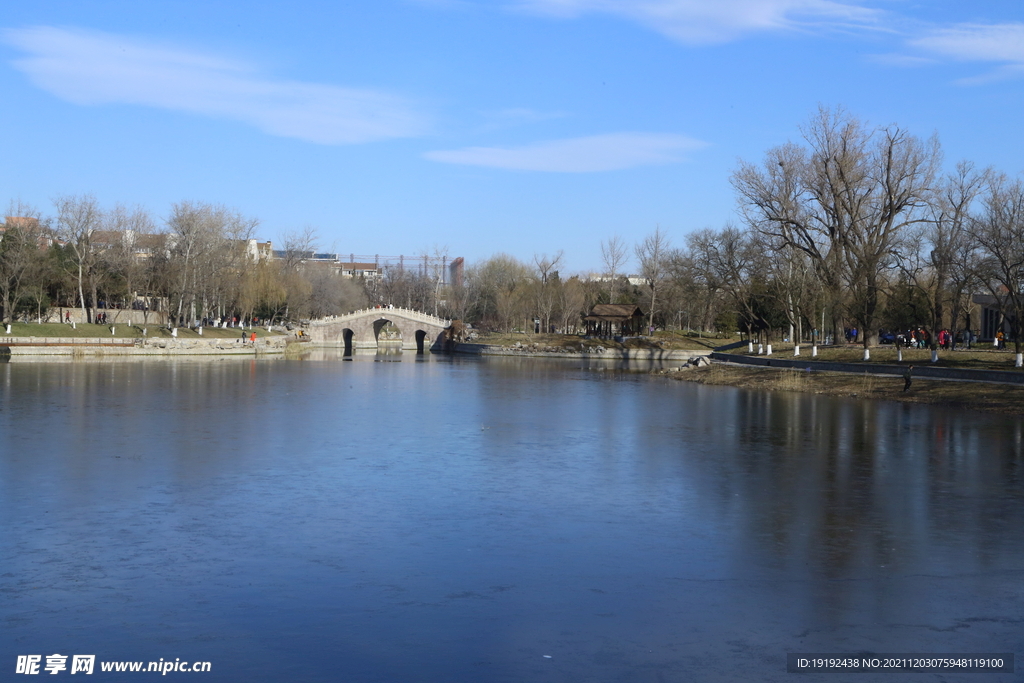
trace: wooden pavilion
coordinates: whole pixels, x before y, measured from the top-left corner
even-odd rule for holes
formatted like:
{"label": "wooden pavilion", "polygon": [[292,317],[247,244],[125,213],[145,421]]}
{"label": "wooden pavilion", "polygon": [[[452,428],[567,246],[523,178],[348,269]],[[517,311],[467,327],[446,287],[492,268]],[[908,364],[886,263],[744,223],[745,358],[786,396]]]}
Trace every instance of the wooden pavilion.
{"label": "wooden pavilion", "polygon": [[630,304],[596,304],[584,318],[588,335],[601,337],[624,336],[630,336],[640,334],[644,326],[644,314],[638,306]]}

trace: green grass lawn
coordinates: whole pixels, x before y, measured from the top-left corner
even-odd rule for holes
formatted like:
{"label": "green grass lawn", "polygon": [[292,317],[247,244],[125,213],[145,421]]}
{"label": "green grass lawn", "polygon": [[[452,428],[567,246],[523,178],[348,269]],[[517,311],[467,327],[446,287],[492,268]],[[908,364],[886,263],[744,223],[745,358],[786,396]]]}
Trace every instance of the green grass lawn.
{"label": "green grass lawn", "polygon": [[[0,327],[0,337],[33,337],[118,338],[143,338],[143,326],[138,325],[116,324],[99,325],[95,324],[77,324],[74,330],[70,324],[56,323],[13,323],[10,336],[5,333],[5,328]],[[208,327],[203,329],[203,334],[187,328],[178,328],[178,338],[240,338],[243,331],[239,328],[216,328]],[[171,332],[162,326],[151,324],[145,326],[147,338],[171,338]],[[287,333],[280,331],[268,332],[265,328],[256,327],[252,330],[244,329],[246,337],[254,331],[258,337],[275,336]],[[110,332],[114,327],[114,335]]]}
{"label": "green grass lawn", "polygon": [[[1015,355],[1012,349],[996,351],[983,345],[980,349],[948,351],[939,350],[939,362],[932,364],[930,349],[902,349],[903,363],[924,366],[977,369],[1008,370],[1014,369]],[[850,363],[863,363],[863,346],[846,345],[837,347],[819,347],[817,360]],[[897,363],[897,351],[893,345],[882,345],[870,349],[871,360],[866,363],[889,364]],[[793,345],[789,343],[773,344],[773,355],[782,358],[793,358]],[[811,345],[802,344],[800,358],[810,360]],[[741,355],[749,355],[744,345],[730,352]]]}

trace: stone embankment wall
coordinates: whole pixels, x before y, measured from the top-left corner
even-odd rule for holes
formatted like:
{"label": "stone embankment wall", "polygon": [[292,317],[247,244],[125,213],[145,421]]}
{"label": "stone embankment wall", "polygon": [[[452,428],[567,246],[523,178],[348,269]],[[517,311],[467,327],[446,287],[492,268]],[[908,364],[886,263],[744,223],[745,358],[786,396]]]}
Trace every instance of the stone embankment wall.
{"label": "stone embankment wall", "polygon": [[492,345],[465,343],[455,344],[455,352],[476,355],[486,355],[528,357],[584,358],[593,359],[657,361],[674,360],[685,361],[696,356],[708,355],[711,351],[705,350],[626,349],[596,347],[584,351],[539,345],[524,345],[504,347]]}
{"label": "stone embankment wall", "polygon": [[[835,362],[778,358],[759,356],[748,356],[716,352],[711,354],[712,359],[719,361],[744,364],[804,370],[808,368],[814,370],[866,374],[902,375],[908,364],[903,365]],[[913,374],[915,378],[926,378],[1020,384],[1024,384],[1024,372],[936,367],[928,366],[922,363],[914,366]]]}
{"label": "stone embankment wall", "polygon": [[26,356],[81,356],[100,355],[107,356],[118,355],[145,356],[226,354],[231,355],[250,355],[283,353],[289,342],[294,340],[288,336],[258,337],[255,346],[240,339],[213,338],[209,339],[193,339],[155,338],[151,339],[99,338],[46,338],[16,337],[0,339],[0,353],[9,349],[11,357]]}

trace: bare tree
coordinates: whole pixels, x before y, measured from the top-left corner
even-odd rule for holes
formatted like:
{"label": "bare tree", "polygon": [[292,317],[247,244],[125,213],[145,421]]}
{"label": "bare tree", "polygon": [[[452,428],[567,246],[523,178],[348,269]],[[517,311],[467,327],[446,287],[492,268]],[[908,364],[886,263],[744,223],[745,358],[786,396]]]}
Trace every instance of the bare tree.
{"label": "bare tree", "polygon": [[[41,249],[45,226],[41,215],[33,208],[19,202],[12,202],[4,229],[0,236],[0,320],[6,323],[12,321],[24,286],[34,273],[38,274],[45,260],[45,254]],[[42,280],[30,284],[36,295],[37,313],[41,307],[44,290]]]}
{"label": "bare tree", "polygon": [[732,177],[746,221],[753,228],[807,254],[832,301],[834,322],[842,304],[864,331],[865,351],[878,340],[875,324],[880,292],[884,283],[883,272],[891,260],[891,253],[900,229],[926,220],[920,209],[926,205],[941,155],[936,138],[923,142],[895,125],[873,131],[843,110],[822,109],[802,131],[807,149],[791,143],[769,150],[762,168],[743,162]]}
{"label": "bare tree", "polygon": [[989,290],[1005,320],[1010,324],[1015,343],[1016,367],[1022,367],[1022,347],[1024,332],[1024,182],[1020,179],[1011,180],[1002,174],[993,174],[982,200],[982,212],[970,222],[970,233],[979,245],[980,259],[978,266],[979,278]]}
{"label": "bare tree", "polygon": [[[93,313],[97,305],[96,252],[92,243],[92,233],[100,227],[103,215],[95,198],[91,195],[59,196],[54,202],[57,212],[57,235],[70,249],[72,254],[79,301],[85,319],[89,322],[93,321]],[[87,308],[84,287],[88,280],[92,296],[91,308]]]}
{"label": "bare tree", "polygon": [[668,238],[658,226],[654,232],[649,235],[635,247],[635,252],[640,265],[640,275],[645,280],[650,291],[649,329],[653,330],[655,310],[658,292],[667,273],[670,254],[670,246]]}
{"label": "bare tree", "polygon": [[558,291],[558,308],[561,319],[561,328],[563,333],[568,334],[575,333],[583,315],[588,311],[592,304],[590,293],[581,281],[579,277],[573,276],[564,281]]}
{"label": "bare tree", "polygon": [[303,260],[311,258],[316,251],[319,240],[318,231],[313,227],[307,225],[300,229],[290,231],[283,234],[283,253],[282,266],[289,270],[298,270],[299,266]]}
{"label": "bare tree", "polygon": [[687,244],[694,268],[705,286],[713,292],[722,291],[728,296],[737,312],[742,313],[742,323],[750,336],[756,331],[766,330],[768,326],[753,305],[750,288],[755,278],[754,263],[757,252],[750,235],[730,226],[718,231],[707,229],[688,235]]}
{"label": "bare tree", "polygon": [[535,311],[541,321],[541,329],[545,332],[550,331],[550,323],[552,315],[557,305],[558,291],[560,284],[557,269],[563,257],[563,252],[559,251],[555,255],[550,257],[546,254],[533,256],[538,278],[533,286]]}
{"label": "bare tree", "polygon": [[978,172],[969,162],[961,162],[954,173],[942,179],[929,207],[929,221],[910,231],[893,252],[904,279],[928,305],[929,313],[926,329],[929,335],[933,362],[937,361],[938,333],[944,325],[948,314],[951,327],[955,327],[958,314],[973,278],[971,263],[974,259],[974,244],[969,233],[970,211],[983,186],[986,174]]}
{"label": "bare tree", "polygon": [[609,282],[609,303],[616,303],[618,291],[618,279],[626,262],[628,252],[626,243],[619,236],[615,235],[601,243],[601,253],[606,275]]}
{"label": "bare tree", "polygon": [[[124,308],[131,309],[140,287],[147,296],[153,270],[153,259],[143,257],[141,253],[144,241],[152,240],[155,233],[155,227],[149,213],[141,207],[129,208],[119,204],[104,215],[103,228],[110,234],[116,236],[111,245],[100,254],[100,261],[106,269],[118,282]],[[149,315],[147,310],[143,314],[144,319]]]}
{"label": "bare tree", "polygon": [[188,320],[195,320],[214,312],[224,316],[235,303],[238,289],[242,284],[242,268],[253,261],[249,254],[249,243],[258,221],[219,206],[185,201],[172,205],[172,213],[167,222],[171,231],[172,277],[170,284],[172,298],[176,300],[175,316],[180,325],[188,312]]}
{"label": "bare tree", "polygon": [[505,331],[511,330],[517,322],[525,317],[525,292],[532,279],[530,269],[515,257],[502,253],[494,255],[482,263],[474,267],[466,274],[475,304],[472,313],[474,319],[482,322],[486,325],[493,325]]}

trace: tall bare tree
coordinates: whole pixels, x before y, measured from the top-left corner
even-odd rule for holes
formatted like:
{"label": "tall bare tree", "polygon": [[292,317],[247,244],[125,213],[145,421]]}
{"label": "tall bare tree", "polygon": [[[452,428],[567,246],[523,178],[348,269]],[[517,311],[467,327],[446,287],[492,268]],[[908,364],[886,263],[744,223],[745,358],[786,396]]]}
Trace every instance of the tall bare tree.
{"label": "tall bare tree", "polygon": [[970,233],[979,245],[980,257],[978,265],[979,278],[989,290],[1004,318],[1009,324],[1015,341],[1016,361],[1017,368],[1022,366],[1022,347],[1024,332],[1024,181],[1018,178],[1012,180],[1002,174],[992,174],[988,187],[982,197],[982,208],[978,216],[971,221]]}
{"label": "tall bare tree", "polygon": [[863,328],[865,351],[878,340],[875,325],[880,293],[884,285],[883,272],[889,263],[899,230],[925,220],[921,210],[927,203],[941,155],[936,138],[924,142],[895,125],[873,131],[844,110],[821,108],[816,116],[802,131],[806,147],[790,143],[769,151],[761,168],[744,162],[732,177],[746,221],[755,229],[807,254],[831,299],[836,314],[844,301],[848,313]]}
{"label": "tall bare tree", "polygon": [[609,285],[609,303],[616,303],[618,291],[618,278],[622,273],[628,253],[627,245],[621,237],[617,235],[601,242],[601,253],[605,271],[605,275],[608,279]]}
{"label": "tall bare tree", "polygon": [[547,333],[550,329],[550,324],[552,315],[557,306],[558,290],[561,284],[558,275],[558,268],[564,253],[560,251],[553,256],[535,254],[534,261],[538,277],[533,286],[534,310],[540,320],[541,330]]}
{"label": "tall bare tree", "polygon": [[[101,226],[103,214],[94,195],[81,195],[79,196],[59,196],[54,202],[57,213],[57,234],[59,239],[67,245],[73,256],[73,265],[79,300],[84,318],[89,322],[93,322],[93,314],[97,305],[97,253],[92,242],[92,233]],[[91,295],[91,307],[87,307],[84,289],[88,281]]]}
{"label": "tall bare tree", "polygon": [[654,232],[649,235],[635,247],[636,256],[640,265],[640,275],[645,280],[650,292],[649,329],[653,329],[657,295],[666,276],[669,263],[670,251],[669,239],[658,226]]}
{"label": "tall bare tree", "polygon": [[940,181],[928,209],[928,221],[912,229],[893,251],[904,280],[929,307],[926,329],[929,335],[933,362],[937,361],[938,333],[945,325],[948,318],[951,327],[955,327],[963,301],[973,280],[974,243],[969,232],[971,212],[976,199],[982,190],[987,174],[976,170],[970,162],[961,162],[954,172]]}
{"label": "tall bare tree", "polygon": [[[111,235],[116,236],[111,245],[99,255],[99,259],[108,272],[118,281],[120,293],[123,298],[124,308],[130,310],[139,291],[143,291],[143,295],[148,295],[153,273],[153,259],[142,254],[144,247],[153,248],[151,243],[156,232],[154,224],[148,212],[140,207],[128,207],[118,204],[104,215],[103,229]],[[148,315],[148,311],[143,311],[144,320]]]}

